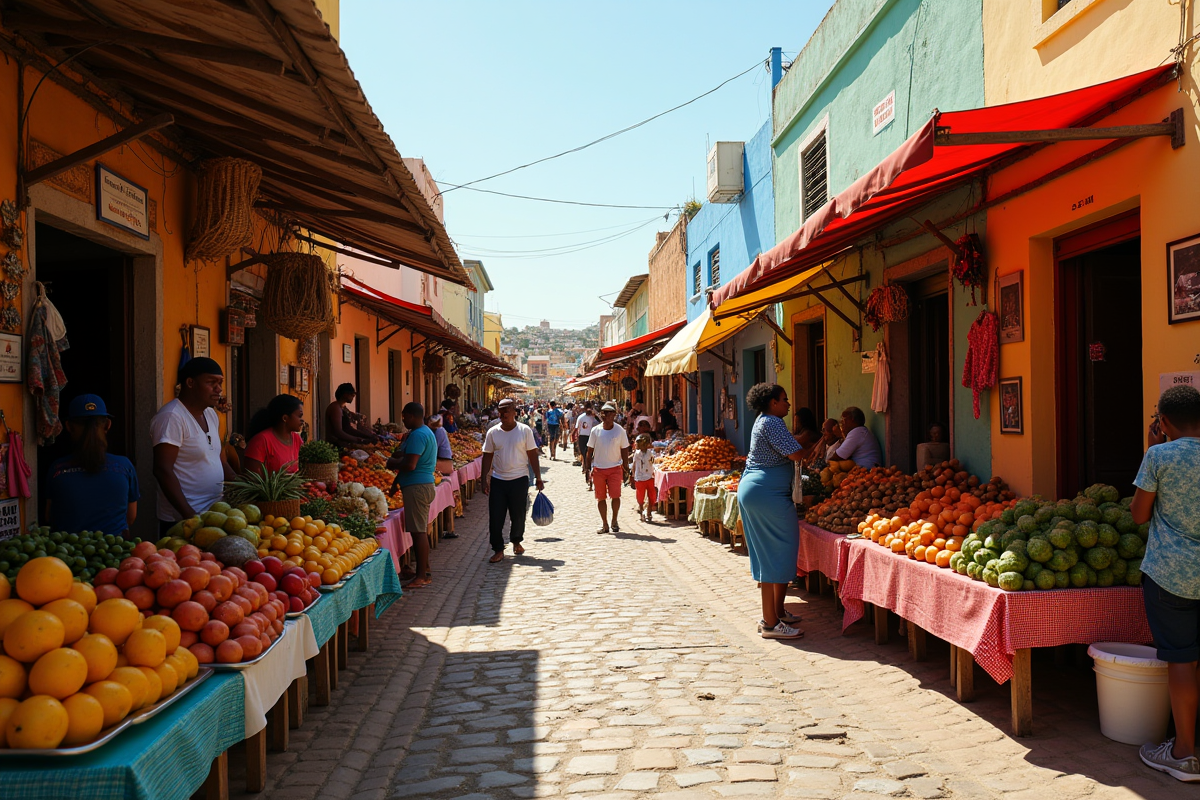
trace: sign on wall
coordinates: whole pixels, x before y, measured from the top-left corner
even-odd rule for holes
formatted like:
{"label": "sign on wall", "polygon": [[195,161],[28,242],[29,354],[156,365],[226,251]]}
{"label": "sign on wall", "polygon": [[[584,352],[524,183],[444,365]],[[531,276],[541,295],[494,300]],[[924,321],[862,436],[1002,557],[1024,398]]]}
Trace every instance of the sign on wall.
{"label": "sign on wall", "polygon": [[881,101],[874,106],[872,110],[873,130],[873,135],[877,135],[895,119],[895,89]]}
{"label": "sign on wall", "polygon": [[146,189],[125,179],[98,162],[96,166],[96,203],[97,219],[125,230],[144,239],[149,239],[149,208],[148,193]]}
{"label": "sign on wall", "polygon": [[16,498],[0,500],[0,541],[11,538],[21,533],[20,504],[20,499]]}
{"label": "sign on wall", "polygon": [[25,379],[22,361],[22,335],[0,333],[0,383],[22,383]]}
{"label": "sign on wall", "polygon": [[1200,390],[1200,372],[1190,371],[1186,372],[1160,373],[1160,393],[1165,391],[1170,388],[1177,386],[1189,386]]}

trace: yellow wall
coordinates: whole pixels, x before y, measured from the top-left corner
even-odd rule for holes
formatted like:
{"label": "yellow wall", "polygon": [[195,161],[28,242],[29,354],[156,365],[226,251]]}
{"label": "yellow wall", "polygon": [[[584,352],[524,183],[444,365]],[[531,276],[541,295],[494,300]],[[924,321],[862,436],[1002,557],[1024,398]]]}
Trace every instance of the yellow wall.
{"label": "yellow wall", "polygon": [[494,354],[499,356],[501,343],[503,327],[501,315],[493,313],[485,313],[484,318],[484,339],[483,346]]}
{"label": "yellow wall", "polygon": [[[1193,177],[1200,172],[1196,95],[1197,68],[1189,63],[1180,94],[1174,81],[1101,122],[1102,126],[1157,122],[1182,105],[1186,121],[1187,145],[1175,151],[1163,137],[1137,141],[1111,155],[988,211],[986,249],[993,276],[1025,269],[1026,341],[1001,346],[1001,377],[1023,376],[1025,435],[1000,435],[998,392],[990,391],[993,469],[1021,493],[1056,494],[1057,457],[1053,238],[1138,207],[1141,227],[1143,373],[1140,377],[1143,413],[1139,419],[1111,420],[1111,424],[1145,427],[1159,395],[1159,373],[1196,370],[1200,352],[1200,323],[1167,324],[1166,242],[1200,233],[1200,187]],[[1179,9],[1160,0],[1095,0],[1039,48],[1033,47],[1032,26],[1013,23],[1010,1],[984,0],[986,79],[988,105],[1054,94],[1158,66],[1178,39]],[[997,196],[1094,147],[1096,142],[1055,146],[993,177],[987,196]],[[1090,196],[1094,202],[1075,211],[1073,203]]]}

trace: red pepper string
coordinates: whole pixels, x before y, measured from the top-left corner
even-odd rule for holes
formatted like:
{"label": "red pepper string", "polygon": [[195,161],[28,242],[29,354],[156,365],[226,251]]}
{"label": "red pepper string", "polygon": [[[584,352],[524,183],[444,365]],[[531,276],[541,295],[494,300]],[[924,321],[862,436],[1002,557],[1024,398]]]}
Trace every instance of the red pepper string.
{"label": "red pepper string", "polygon": [[909,303],[907,294],[903,286],[898,284],[886,284],[872,291],[868,297],[865,306],[864,320],[877,332],[883,324],[902,321],[908,318],[909,312]]}
{"label": "red pepper string", "polygon": [[984,310],[971,326],[968,335],[968,345],[962,378],[962,386],[972,389],[973,409],[975,420],[980,418],[980,393],[995,386],[998,380],[999,352],[998,332],[999,328],[999,319],[997,314]]}
{"label": "red pepper string", "polygon": [[954,277],[960,281],[964,288],[970,287],[972,296],[971,306],[977,305],[976,289],[983,286],[985,264],[982,243],[977,234],[971,233],[963,236],[957,240],[956,245],[961,256],[953,260],[951,269]]}

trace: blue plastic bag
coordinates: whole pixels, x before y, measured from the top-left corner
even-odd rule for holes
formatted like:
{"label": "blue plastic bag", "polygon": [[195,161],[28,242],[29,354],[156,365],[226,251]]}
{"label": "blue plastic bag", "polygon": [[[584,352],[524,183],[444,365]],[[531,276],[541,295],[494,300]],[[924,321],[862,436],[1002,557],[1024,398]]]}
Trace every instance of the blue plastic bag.
{"label": "blue plastic bag", "polygon": [[547,526],[553,522],[554,514],[554,507],[551,501],[547,498],[543,492],[539,491],[536,496],[533,502],[532,513],[532,519],[535,525],[542,526]]}

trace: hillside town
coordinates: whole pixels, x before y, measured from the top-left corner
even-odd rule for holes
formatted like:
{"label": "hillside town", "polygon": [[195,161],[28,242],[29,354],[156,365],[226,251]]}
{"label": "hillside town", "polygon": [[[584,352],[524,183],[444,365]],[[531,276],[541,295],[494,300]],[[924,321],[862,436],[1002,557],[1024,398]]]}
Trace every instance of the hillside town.
{"label": "hillside town", "polygon": [[1196,0],[868,0],[640,7],[313,0],[8,0],[0,3],[0,94],[10,104],[0,134],[0,798],[374,800],[842,798],[1176,800],[1200,783],[1200,317],[1200,28]]}

